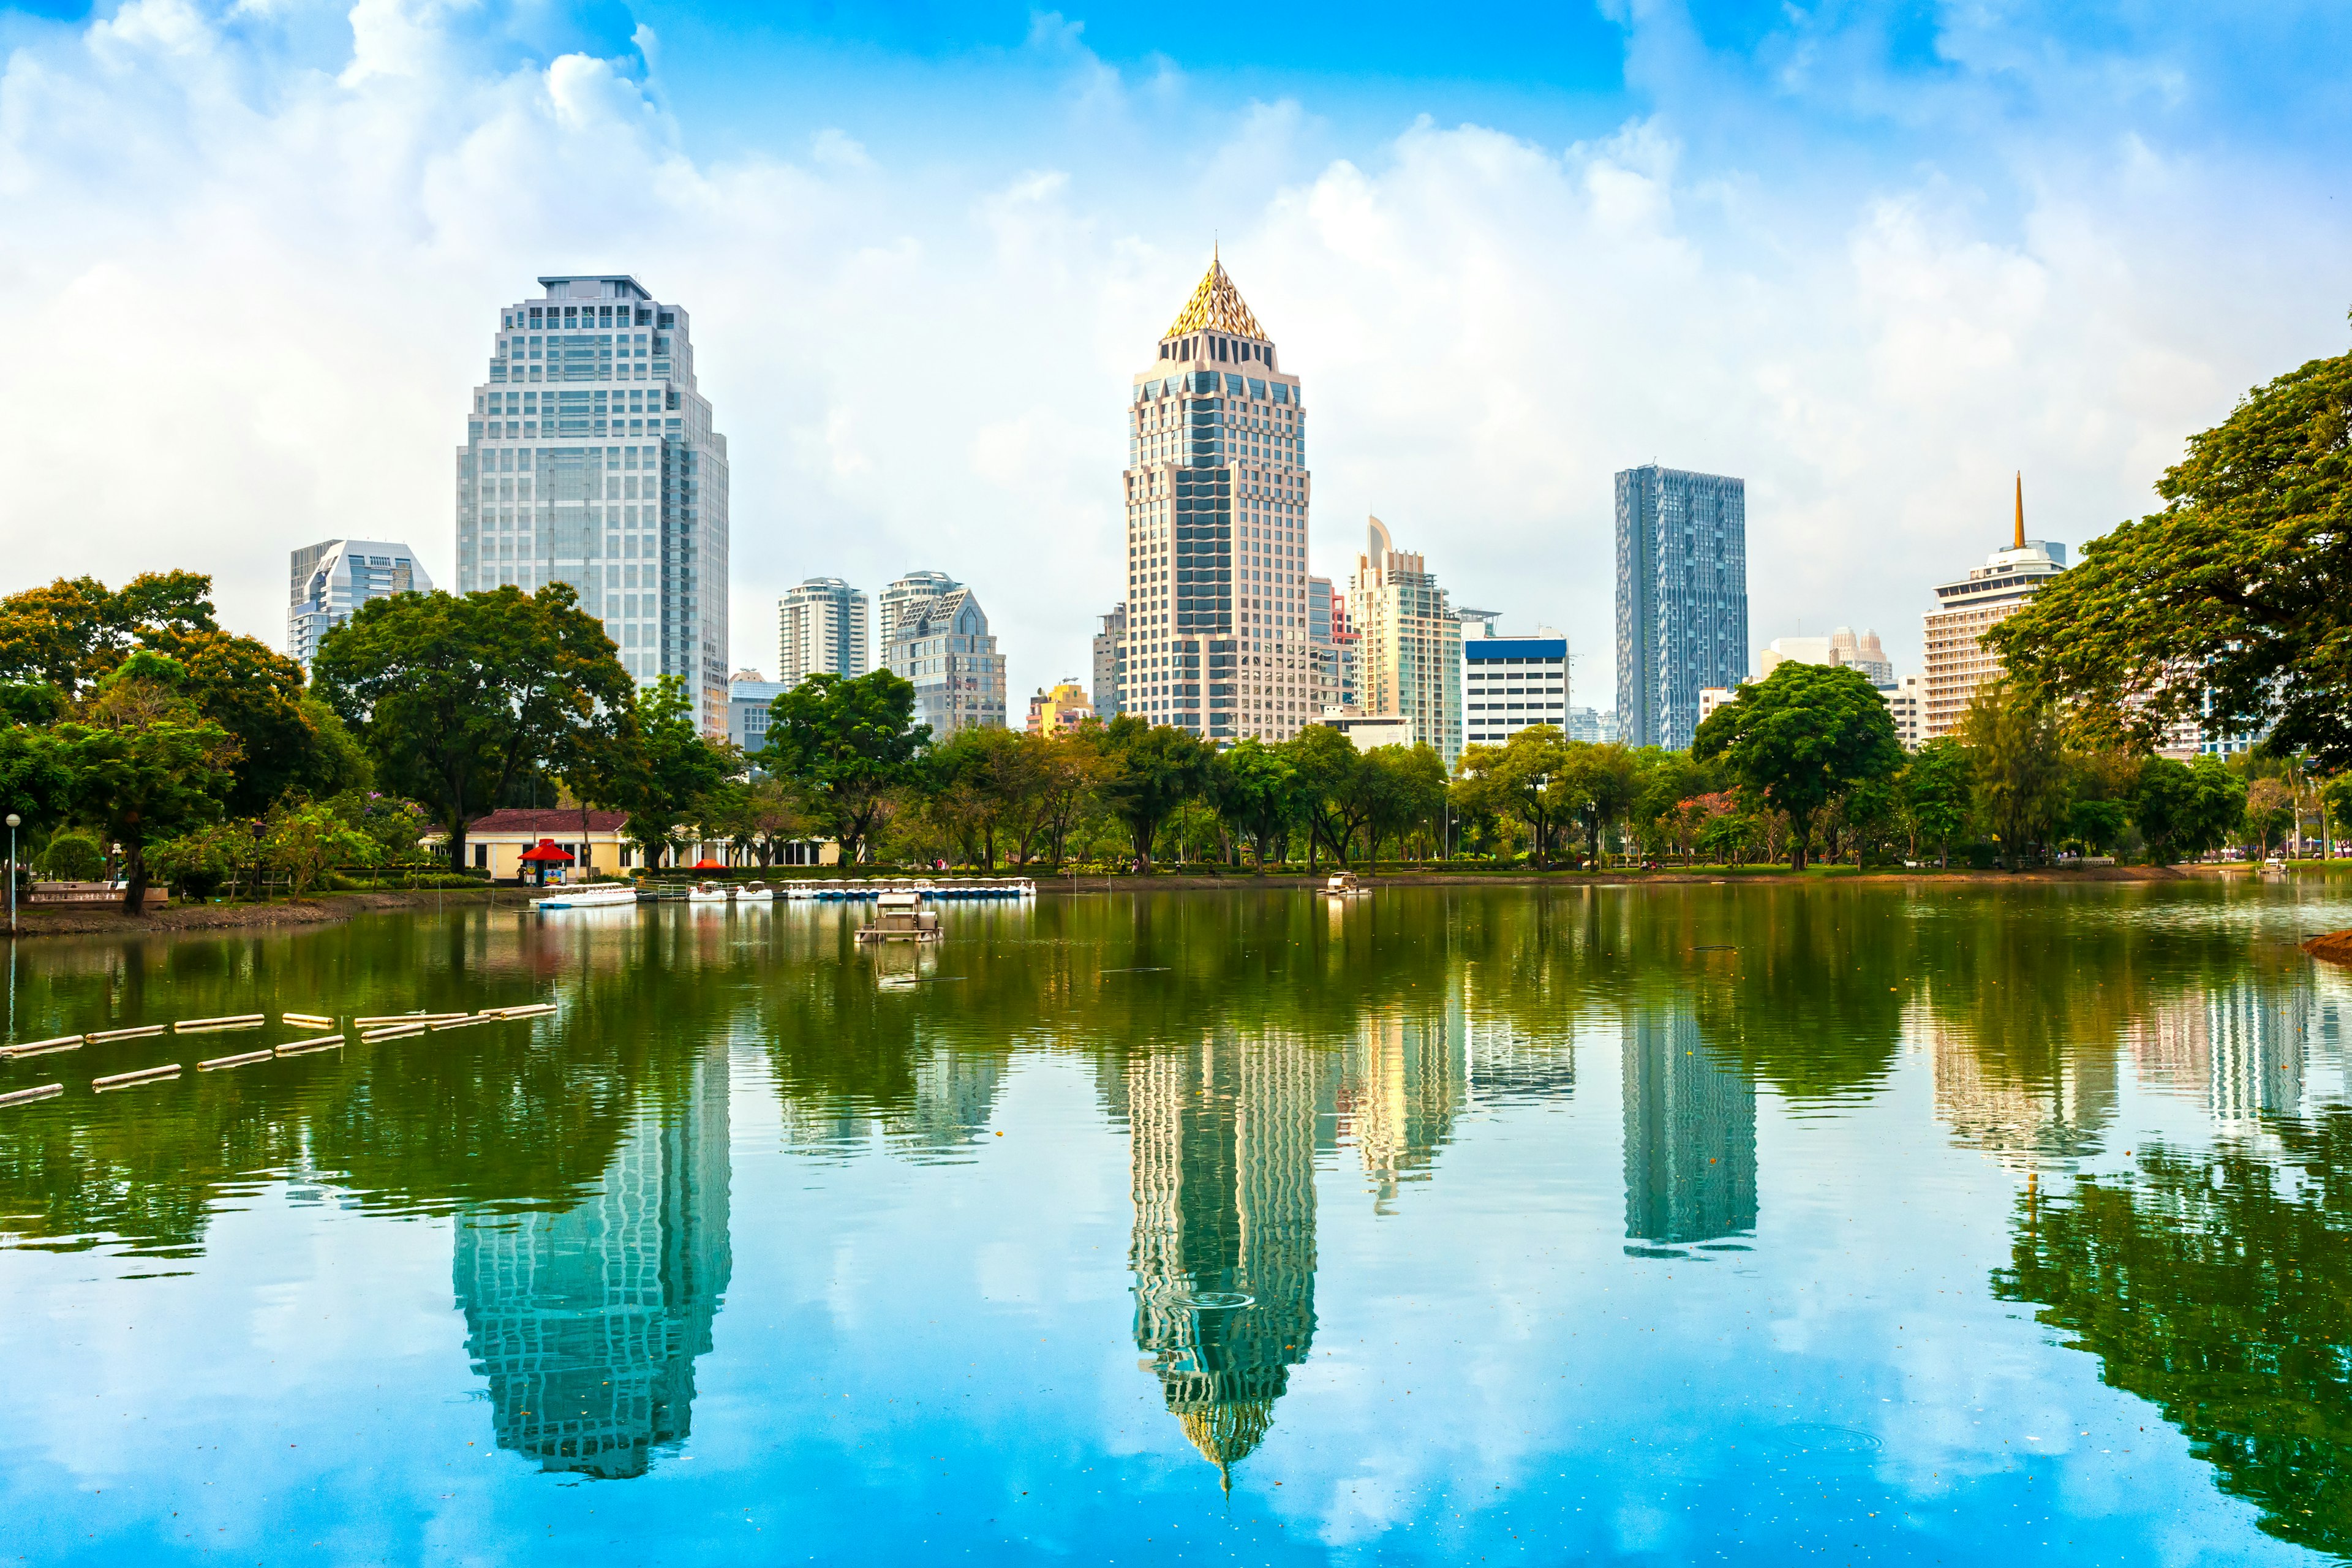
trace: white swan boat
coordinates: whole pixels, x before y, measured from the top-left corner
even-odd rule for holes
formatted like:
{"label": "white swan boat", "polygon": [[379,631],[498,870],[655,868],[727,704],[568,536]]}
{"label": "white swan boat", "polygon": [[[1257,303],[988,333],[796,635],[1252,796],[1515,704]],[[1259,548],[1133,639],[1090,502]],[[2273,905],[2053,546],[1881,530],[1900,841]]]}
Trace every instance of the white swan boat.
{"label": "white swan boat", "polygon": [[735,897],[738,902],[773,903],[775,897],[775,890],[765,883],[752,882],[740,885],[736,890]]}
{"label": "white swan boat", "polygon": [[710,882],[697,882],[688,892],[687,901],[690,903],[727,903],[731,896],[729,889],[725,885]]}

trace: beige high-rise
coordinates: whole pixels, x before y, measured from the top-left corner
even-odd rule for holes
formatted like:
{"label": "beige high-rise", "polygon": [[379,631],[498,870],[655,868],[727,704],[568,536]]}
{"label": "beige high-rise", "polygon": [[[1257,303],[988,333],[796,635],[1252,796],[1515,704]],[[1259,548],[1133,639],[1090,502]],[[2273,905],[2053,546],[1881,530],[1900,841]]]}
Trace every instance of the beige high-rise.
{"label": "beige high-rise", "polygon": [[1118,710],[1214,741],[1286,739],[1314,715],[1306,572],[1309,490],[1298,380],[1281,372],[1276,351],[1218,261],[1160,342],[1153,367],[1133,378],[1129,414],[1130,459],[1124,477],[1128,558],[1126,621],[1118,649]]}
{"label": "beige high-rise", "polygon": [[2065,569],[2064,546],[2025,538],[2021,477],[2018,481],[2012,546],[1989,554],[1984,567],[1937,586],[1939,608],[1924,616],[1926,700],[1921,727],[1926,740],[1946,735],[1957,731],[1979,689],[1998,679],[2002,669],[1998,655],[1981,641],[1985,632],[2017,610],[2042,587]]}
{"label": "beige high-rise", "polygon": [[1358,676],[1360,706],[1364,714],[1402,716],[1412,721],[1414,741],[1432,745],[1450,768],[1462,750],[1461,628],[1422,555],[1396,551],[1387,527],[1375,516],[1369,520],[1367,547],[1349,583],[1348,610],[1350,624],[1360,637]]}

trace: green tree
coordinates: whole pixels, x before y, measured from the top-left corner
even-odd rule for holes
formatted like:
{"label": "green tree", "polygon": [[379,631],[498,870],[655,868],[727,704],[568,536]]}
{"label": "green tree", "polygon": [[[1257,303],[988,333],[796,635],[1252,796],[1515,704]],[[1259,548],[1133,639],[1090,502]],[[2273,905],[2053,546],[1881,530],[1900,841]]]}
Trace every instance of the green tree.
{"label": "green tree", "polygon": [[26,828],[36,831],[53,826],[64,817],[74,799],[74,778],[66,754],[48,728],[19,723],[0,728],[0,816],[12,811],[23,818]]}
{"label": "green tree", "polygon": [[1378,863],[1380,841],[1385,837],[1398,841],[1398,859],[1403,858],[1403,837],[1411,830],[1430,824],[1446,804],[1446,775],[1444,765],[1433,749],[1424,742],[1410,747],[1392,745],[1379,747],[1367,753],[1362,776],[1369,795],[1364,821],[1371,841],[1373,862]]}
{"label": "green tree", "polygon": [[2133,803],[2133,817],[2158,865],[2195,858],[2221,846],[2243,818],[2248,786],[2218,758],[2205,754],[2190,764],[2163,757],[2148,757],[2142,765],[2137,794]]}
{"label": "green tree", "polygon": [[1700,727],[1692,751],[1702,761],[1720,758],[1743,788],[1790,819],[1792,869],[1805,868],[1813,820],[1829,801],[1862,781],[1891,777],[1902,764],[1903,755],[1885,701],[1859,669],[1790,662],[1780,664],[1764,681],[1742,686],[1734,700],[1717,709]]}
{"label": "green tree", "polygon": [[2352,764],[2352,354],[2312,362],[2250,393],[2222,425],[2190,437],[2189,456],[2157,484],[2166,508],[2089,542],[2081,564],[2056,578],[1987,636],[2015,680],[2062,703],[2074,724],[2103,742],[2121,740],[2146,752],[2179,723],[2201,721],[2209,732],[2248,732],[2270,726],[2273,746],[2307,752],[2328,769]]}
{"label": "green tree", "polygon": [[2069,805],[2069,771],[2053,708],[2047,702],[2000,680],[1979,689],[1963,717],[1958,736],[1970,752],[1975,805],[1980,818],[2000,844],[2004,859],[2015,869],[2028,847],[2049,843],[2064,819]]}
{"label": "green tree", "polygon": [[1940,863],[1948,863],[1951,839],[1965,829],[1974,788],[1970,752],[1955,738],[1943,735],[1927,742],[1905,763],[1896,783],[1897,811],[1911,845],[1911,858],[1917,859],[1921,842],[1935,845]]}
{"label": "green tree", "polygon": [[814,816],[840,843],[844,862],[858,861],[898,791],[914,782],[916,761],[929,738],[929,727],[912,722],[916,693],[912,684],[886,668],[853,679],[821,672],[780,695],[772,705],[767,744],[759,760],[797,787]]}
{"label": "green tree", "polygon": [[1559,730],[1549,725],[1531,725],[1512,734],[1504,745],[1467,747],[1457,763],[1465,805],[1469,812],[1503,815],[1521,824],[1528,833],[1530,857],[1539,869],[1547,866],[1560,824],[1587,798],[1570,776],[1570,751]]}
{"label": "green tree", "polygon": [[1627,823],[1639,799],[1641,763],[1635,752],[1621,744],[1576,742],[1566,745],[1564,782],[1559,795],[1568,816],[1572,816],[1583,827],[1589,855],[1596,866],[1604,860],[1609,828]]}
{"label": "green tree", "polygon": [[1246,737],[1231,748],[1216,754],[1212,764],[1210,792],[1217,810],[1236,835],[1251,842],[1255,863],[1263,870],[1268,849],[1295,813],[1298,779],[1291,759],[1282,748],[1266,746],[1255,737]]}
{"label": "green tree", "polygon": [[199,716],[218,725],[236,740],[239,750],[226,807],[232,816],[257,816],[291,790],[320,797],[367,785],[371,771],[364,756],[332,710],[306,696],[300,666],[253,638],[216,630],[163,626],[143,635],[141,647],[172,658],[184,672],[178,687]]}
{"label": "green tree", "polygon": [[99,825],[110,841],[122,847],[126,886],[125,912],[141,915],[150,878],[145,857],[148,846],[221,816],[221,800],[232,784],[229,765],[235,748],[228,735],[216,725],[164,719],[133,727],[100,728],[74,721],[59,725],[55,731],[64,761],[74,780],[74,814]]}
{"label": "green tree", "polygon": [[[725,829],[697,821],[703,805],[732,772],[733,761],[726,750],[704,737],[697,727],[695,704],[678,677],[664,676],[651,688],[636,693],[611,782],[604,786],[606,798],[629,814],[628,836],[644,848],[649,865],[670,842],[678,825],[692,822],[697,828],[724,837]],[[604,749],[592,734],[579,752],[592,755]]]}
{"label": "green tree", "polygon": [[0,599],[0,680],[47,684],[69,702],[80,700],[135,647],[152,642],[160,634],[216,633],[208,575],[176,572],[141,574],[121,589],[110,591],[94,578],[63,579]]}
{"label": "green tree", "polygon": [[278,803],[263,819],[262,848],[268,866],[288,879],[292,895],[298,899],[320,885],[336,865],[370,864],[378,857],[376,841],[341,818],[330,805],[303,800],[288,799]]}
{"label": "green tree", "polygon": [[2259,853],[2267,858],[2273,841],[2286,834],[2294,822],[2294,795],[2287,784],[2278,778],[2263,778],[2249,784],[2244,817],[2246,826],[2255,838]]}
{"label": "green tree", "polygon": [[579,610],[572,588],[558,582],[527,596],[512,585],[461,596],[440,593],[372,599],[323,639],[312,668],[320,697],[355,731],[384,784],[425,805],[446,833],[452,868],[464,868],[467,827],[475,816],[498,805],[518,782],[567,766],[592,735],[625,723],[635,689],[598,620]]}
{"label": "green tree", "polygon": [[1208,780],[1209,748],[1191,734],[1172,726],[1152,726],[1136,715],[1121,713],[1106,727],[1102,752],[1103,772],[1099,787],[1104,803],[1127,829],[1140,870],[1151,870],[1151,847],[1164,824],[1185,803],[1200,794]]}

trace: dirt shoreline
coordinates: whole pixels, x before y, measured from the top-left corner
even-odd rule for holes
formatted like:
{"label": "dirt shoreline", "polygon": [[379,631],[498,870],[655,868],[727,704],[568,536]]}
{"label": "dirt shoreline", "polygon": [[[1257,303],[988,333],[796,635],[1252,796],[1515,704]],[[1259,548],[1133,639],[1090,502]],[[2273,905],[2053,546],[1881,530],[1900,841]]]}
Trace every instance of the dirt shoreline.
{"label": "dirt shoreline", "polygon": [[2352,966],[2352,929],[2313,937],[2301,944],[2303,951],[2318,960]]}
{"label": "dirt shoreline", "polygon": [[359,913],[434,906],[436,900],[448,905],[519,904],[528,896],[522,889],[392,890],[329,894],[300,900],[263,904],[199,904],[170,906],[142,916],[128,915],[113,905],[89,905],[62,908],[18,908],[19,937],[100,934],[127,936],[253,928],[320,925],[342,921]]}
{"label": "dirt shoreline", "polygon": [[[133,918],[109,905],[19,910],[19,936],[91,935],[124,936],[331,924],[364,913],[421,908],[473,906],[519,908],[539,894],[536,889],[499,888],[373,891],[329,894],[285,903],[181,905]],[[1462,886],[1612,887],[1919,882],[1993,883],[2148,882],[2230,874],[2231,867],[2097,868],[2078,870],[1979,871],[1967,870],[1803,873],[1697,868],[1657,871],[1412,872],[1359,873],[1360,885],[1368,889]],[[1114,892],[1320,889],[1328,873],[1250,875],[1158,874],[1150,878],[1036,876],[1040,895],[1081,896]]]}

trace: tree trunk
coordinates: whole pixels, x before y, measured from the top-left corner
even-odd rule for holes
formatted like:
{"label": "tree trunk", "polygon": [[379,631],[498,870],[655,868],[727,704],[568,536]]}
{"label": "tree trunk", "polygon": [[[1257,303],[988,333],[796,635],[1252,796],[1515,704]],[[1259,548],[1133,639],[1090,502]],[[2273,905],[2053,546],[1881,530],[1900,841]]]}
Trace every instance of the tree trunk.
{"label": "tree trunk", "polygon": [[126,847],[124,870],[126,888],[123,911],[126,915],[142,916],[144,911],[144,895],[148,883],[142,846],[134,838]]}

